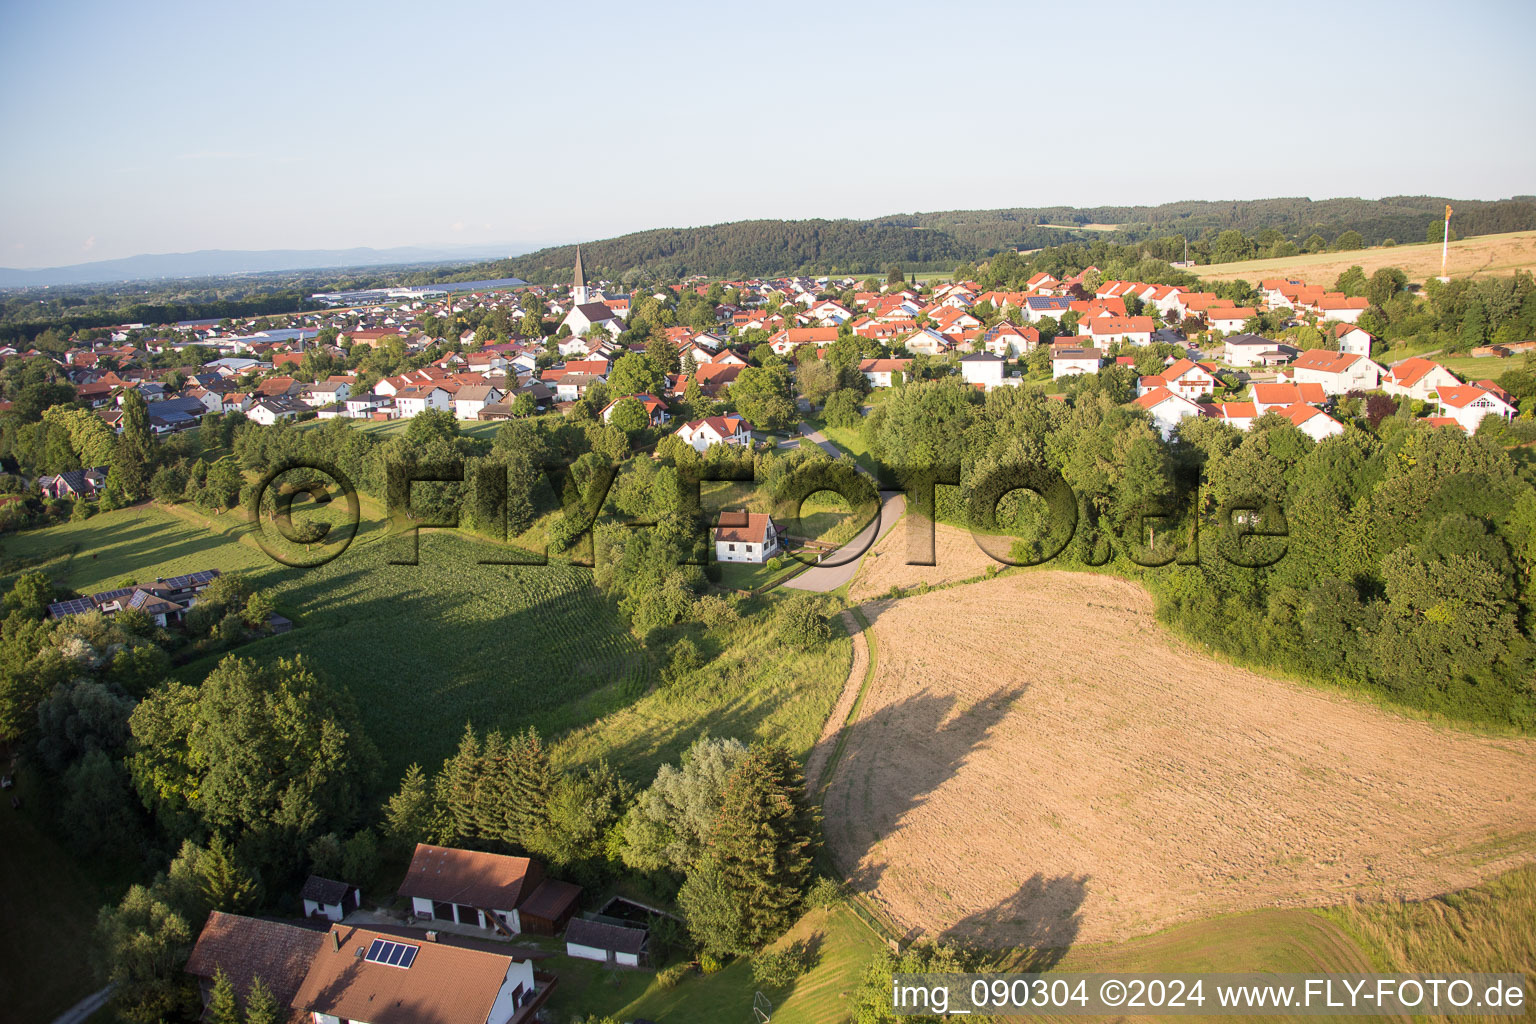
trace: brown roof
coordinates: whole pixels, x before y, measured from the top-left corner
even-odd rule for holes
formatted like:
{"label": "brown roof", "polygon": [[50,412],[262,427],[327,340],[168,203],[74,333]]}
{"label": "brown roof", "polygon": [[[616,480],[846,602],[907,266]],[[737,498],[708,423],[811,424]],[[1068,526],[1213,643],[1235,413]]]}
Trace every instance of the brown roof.
{"label": "brown roof", "polygon": [[517,908],[542,877],[542,866],[528,858],[485,853],[418,844],[406,876],[399,889],[400,895],[468,905],[483,909],[509,910]]}
{"label": "brown roof", "polygon": [[324,932],[296,925],[213,911],[209,916],[187,962],[186,971],[196,977],[212,979],[220,967],[229,976],[237,994],[243,998],[255,977],[260,977],[281,1006],[288,1007],[303,981],[312,960],[326,941]]}
{"label": "brown roof", "polygon": [[765,544],[767,537],[767,531],[771,524],[771,517],[765,514],[726,510],[721,512],[716,537],[717,541]]}
{"label": "brown roof", "polygon": [[526,915],[551,921],[555,921],[568,914],[580,898],[582,887],[570,882],[547,878],[536,888],[528,899],[519,909],[520,915]]}
{"label": "brown roof", "polygon": [[[428,942],[411,942],[401,937],[343,925],[333,925],[323,942],[291,1004],[308,1011],[379,1024],[483,1024],[487,1020],[513,960],[509,956],[451,945]],[[368,961],[365,955],[376,938],[418,947],[409,968]]]}

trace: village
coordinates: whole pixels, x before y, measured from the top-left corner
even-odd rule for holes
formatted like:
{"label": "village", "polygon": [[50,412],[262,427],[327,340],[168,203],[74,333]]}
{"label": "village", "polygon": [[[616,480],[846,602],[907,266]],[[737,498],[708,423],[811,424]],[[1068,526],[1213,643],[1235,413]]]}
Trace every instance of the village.
{"label": "village", "polygon": [[[363,294],[378,304],[327,309],[264,321],[123,326],[49,357],[81,402],[119,433],[127,393],[144,398],[153,434],[165,436],[194,428],[208,415],[236,413],[257,424],[338,419],[383,425],[431,411],[473,424],[568,412],[599,385],[607,400],[596,412],[607,423],[622,399],[638,401],[648,429],[671,431],[701,454],[715,443],[750,448],[763,428],[739,413],[731,388],[744,369],[777,359],[788,369],[822,358],[841,338],[857,346],[866,404],[907,381],[953,375],[982,391],[1034,385],[1060,399],[1069,380],[1116,366],[1134,370],[1134,402],[1167,439],[1190,417],[1214,418],[1245,432],[1259,418],[1274,413],[1316,441],[1343,433],[1339,402],[1381,394],[1407,406],[1424,425],[1475,433],[1488,415],[1511,420],[1519,403],[1493,380],[1500,360],[1536,348],[1532,342],[1481,346],[1467,355],[1486,360],[1488,376],[1464,379],[1426,355],[1387,361],[1387,346],[1358,324],[1368,301],[1294,279],[1262,280],[1250,306],[1192,287],[1104,279],[1094,266],[1063,279],[1037,272],[1020,292],[1000,292],[966,281],[920,284],[839,278],[684,282],[645,297],[586,281],[579,250],[570,288],[535,287],[513,279],[488,290]],[[688,292],[715,322],[654,326],[637,338],[626,324],[641,298],[660,310]],[[615,387],[614,367],[628,353],[654,356],[658,335],[673,353],[652,392]],[[106,467],[83,467],[38,479],[36,488],[45,498],[93,497],[105,483]],[[186,350],[214,355],[197,365],[174,365]],[[9,349],[0,352],[7,361],[46,354]],[[452,330],[470,316],[482,326]],[[369,372],[382,363],[398,372]]]}

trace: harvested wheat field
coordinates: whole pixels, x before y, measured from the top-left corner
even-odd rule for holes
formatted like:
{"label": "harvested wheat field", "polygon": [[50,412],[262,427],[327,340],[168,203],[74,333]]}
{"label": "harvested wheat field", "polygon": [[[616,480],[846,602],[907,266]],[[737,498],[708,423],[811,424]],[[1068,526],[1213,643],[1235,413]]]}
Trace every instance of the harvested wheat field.
{"label": "harvested wheat field", "polygon": [[[940,523],[934,524],[934,565],[907,565],[908,552],[920,550],[916,544],[909,547],[908,530],[926,528],[928,520],[910,512],[898,527],[887,532],[863,560],[849,588],[849,600],[862,602],[888,594],[893,586],[908,589],[924,584],[934,585],[979,577],[990,567],[1000,569],[1007,567],[982,550],[972,535],[963,529]],[[1012,538],[991,538],[990,545],[996,550],[1007,552],[1012,543]]]}
{"label": "harvested wheat field", "polygon": [[967,937],[995,947],[1121,940],[1191,919],[1246,909],[1331,904],[1351,898],[1422,897],[1472,885],[1536,857],[1536,739],[1480,736],[1409,719],[1359,701],[1225,665],[1182,644],[1154,620],[1150,596],[1135,584],[1105,576],[1041,570],[864,607],[880,647],[877,671],[825,797],[826,831],[839,866],[905,929]]}
{"label": "harvested wheat field", "polygon": [[[1311,254],[1196,267],[1191,271],[1206,281],[1248,280],[1251,285],[1268,278],[1293,277],[1331,288],[1338,275],[1357,264],[1368,275],[1385,266],[1403,269],[1411,282],[1422,282],[1441,273],[1441,242],[1370,248],[1362,250]],[[1536,269],[1536,231],[1521,231],[1469,237],[1450,243],[1446,268],[1449,276],[1508,275],[1520,270]]]}

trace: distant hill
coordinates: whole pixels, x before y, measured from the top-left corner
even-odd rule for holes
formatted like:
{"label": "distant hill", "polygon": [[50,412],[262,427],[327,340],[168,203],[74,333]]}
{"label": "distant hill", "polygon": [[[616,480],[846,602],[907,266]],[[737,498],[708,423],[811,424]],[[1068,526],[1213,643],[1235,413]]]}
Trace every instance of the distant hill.
{"label": "distant hill", "polygon": [[[767,276],[793,273],[869,273],[895,263],[906,267],[942,267],[983,259],[1005,249],[1035,249],[1071,241],[1124,243],[1176,236],[1205,241],[1233,227],[1250,234],[1269,228],[1298,243],[1316,232],[1329,241],[1348,230],[1358,231],[1369,246],[1391,238],[1401,242],[1423,242],[1428,226],[1442,217],[1447,202],[1455,208],[1454,226],[1461,236],[1536,229],[1536,197],[1522,196],[1492,202],[1417,195],[1376,200],[1284,198],[1246,201],[1187,201],[1149,207],[1025,208],[898,215],[865,220],[755,220],[679,229],[654,229],[582,244],[588,274],[627,280],[666,280],[694,274],[716,277]],[[517,276],[540,284],[566,281],[574,262],[574,245],[563,245],[463,269],[464,276]]]}
{"label": "distant hill", "polygon": [[181,279],[283,271],[471,261],[498,258],[523,250],[527,247],[500,245],[469,246],[414,246],[379,249],[362,247],[334,250],[204,250],[188,253],[150,254],[65,266],[36,269],[0,268],[0,287],[30,287],[166,279]]}

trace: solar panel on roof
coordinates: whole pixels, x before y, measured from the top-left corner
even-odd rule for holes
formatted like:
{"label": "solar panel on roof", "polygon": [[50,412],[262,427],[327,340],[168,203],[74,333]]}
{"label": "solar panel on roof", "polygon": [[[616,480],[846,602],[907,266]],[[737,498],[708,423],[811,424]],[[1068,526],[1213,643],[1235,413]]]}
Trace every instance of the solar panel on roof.
{"label": "solar panel on roof", "polygon": [[94,610],[96,606],[89,598],[79,598],[50,604],[49,608],[50,614],[56,617],[73,614],[79,614]]}
{"label": "solar panel on roof", "polygon": [[366,961],[408,969],[413,963],[419,948],[416,946],[379,938],[372,941],[365,957]]}
{"label": "solar panel on roof", "polygon": [[104,604],[124,597],[134,592],[134,588],[129,587],[102,592],[92,595],[91,600],[99,604]]}

